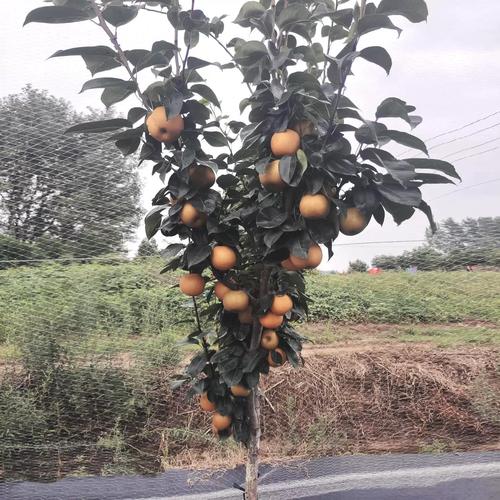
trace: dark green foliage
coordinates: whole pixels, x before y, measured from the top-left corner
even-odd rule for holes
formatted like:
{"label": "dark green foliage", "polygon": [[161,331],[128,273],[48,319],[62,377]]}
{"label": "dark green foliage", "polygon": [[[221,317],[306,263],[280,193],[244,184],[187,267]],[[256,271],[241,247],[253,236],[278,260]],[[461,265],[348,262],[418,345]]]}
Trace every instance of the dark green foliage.
{"label": "dark green foliage", "polygon": [[440,222],[437,233],[433,234],[428,230],[426,235],[429,244],[406,252],[399,256],[381,255],[374,258],[372,262],[374,266],[384,269],[403,269],[415,266],[420,270],[457,270],[472,266],[500,267],[500,217],[488,217],[479,219],[467,218],[461,222],[457,222],[450,218]]}
{"label": "dark green foliage", "polygon": [[[3,98],[0,103],[0,234],[17,239],[7,246],[5,238],[0,251],[5,258],[1,260],[34,258],[77,257],[90,257],[123,250],[123,243],[133,234],[140,213],[139,202],[140,187],[136,168],[132,162],[126,161],[118,151],[109,147],[105,136],[65,136],[64,132],[68,125],[84,117],[75,112],[68,103],[27,86],[21,93]],[[87,117],[100,119],[111,116],[90,111]]]}
{"label": "dark green foliage", "polygon": [[353,261],[349,262],[349,266],[348,271],[349,273],[356,272],[366,272],[368,269],[368,265],[363,261],[358,259],[358,260]]}

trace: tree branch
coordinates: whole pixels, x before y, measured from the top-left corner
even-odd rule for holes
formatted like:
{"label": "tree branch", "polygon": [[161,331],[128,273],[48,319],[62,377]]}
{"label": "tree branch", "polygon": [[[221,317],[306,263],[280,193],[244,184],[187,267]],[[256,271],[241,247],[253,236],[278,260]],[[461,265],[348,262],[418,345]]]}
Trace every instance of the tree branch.
{"label": "tree branch", "polygon": [[142,102],[146,108],[150,109],[151,107],[148,103],[144,95],[140,91],[136,74],[132,70],[126,57],[121,47],[118,42],[117,36],[112,31],[104,18],[101,10],[95,0],[89,0],[98,19],[98,24],[107,35],[114,47],[118,55],[121,64],[127,71],[131,79],[136,85],[136,92]]}
{"label": "tree branch", "polygon": [[[225,45],[215,36],[214,36],[211,32],[209,36],[217,42],[231,58],[235,65],[237,69],[241,72],[244,77],[245,75],[240,65],[239,65],[234,61],[234,57],[233,55]],[[248,82],[245,82],[248,89],[251,94],[253,94],[252,88]]]}

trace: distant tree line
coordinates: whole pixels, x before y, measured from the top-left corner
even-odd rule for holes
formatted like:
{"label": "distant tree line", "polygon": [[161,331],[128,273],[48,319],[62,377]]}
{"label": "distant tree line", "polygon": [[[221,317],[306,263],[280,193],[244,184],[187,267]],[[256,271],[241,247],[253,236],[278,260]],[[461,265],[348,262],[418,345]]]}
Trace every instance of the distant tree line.
{"label": "distant tree line", "polygon": [[427,244],[397,256],[387,255],[376,256],[372,261],[373,266],[388,270],[403,269],[415,266],[422,270],[452,270],[463,269],[470,266],[500,267],[500,217],[484,217],[475,219],[468,218],[458,222],[450,218],[442,221],[439,225],[437,233],[433,235],[429,232],[426,233]]}
{"label": "distant tree line", "polygon": [[0,268],[39,259],[51,259],[64,257],[87,258],[121,251],[136,229],[141,215],[140,202],[141,187],[135,162],[127,160],[118,150],[107,146],[106,139],[101,134],[65,135],[65,129],[78,122],[101,120],[112,115],[108,112],[89,111],[78,114],[68,102],[28,86],[20,92],[0,100]]}

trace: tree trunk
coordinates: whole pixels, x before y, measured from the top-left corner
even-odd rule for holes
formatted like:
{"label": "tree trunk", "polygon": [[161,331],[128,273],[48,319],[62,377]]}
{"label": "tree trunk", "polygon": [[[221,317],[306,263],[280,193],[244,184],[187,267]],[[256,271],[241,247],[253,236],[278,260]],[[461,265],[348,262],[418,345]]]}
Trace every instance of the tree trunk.
{"label": "tree trunk", "polygon": [[[248,449],[246,468],[245,500],[258,500],[258,479],[260,440],[261,431],[260,424],[261,413],[260,410],[260,395],[258,384],[251,392],[248,398],[248,411],[250,419],[250,435],[247,444],[247,451]],[[260,347],[262,327],[258,319],[255,316],[250,344],[250,351],[257,351]],[[268,292],[268,284],[270,269],[264,266],[260,274],[260,282],[259,299],[262,299]]]}
{"label": "tree trunk", "polygon": [[260,411],[259,388],[255,387],[252,391],[248,399],[248,407],[250,419],[250,437],[247,445],[248,451],[246,467],[245,500],[258,500],[258,477],[259,461],[260,439],[261,432],[260,427]]}

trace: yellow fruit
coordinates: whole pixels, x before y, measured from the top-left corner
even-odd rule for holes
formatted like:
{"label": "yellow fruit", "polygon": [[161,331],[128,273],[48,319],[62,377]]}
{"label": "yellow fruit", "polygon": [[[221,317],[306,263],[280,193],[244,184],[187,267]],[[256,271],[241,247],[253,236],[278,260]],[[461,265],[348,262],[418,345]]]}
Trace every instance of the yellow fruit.
{"label": "yellow fruit", "polygon": [[355,207],[351,207],[347,209],[346,213],[340,215],[339,222],[340,230],[343,234],[352,236],[358,234],[366,228],[369,222],[370,218],[365,215],[362,211]]}
{"label": "yellow fruit", "polygon": [[307,268],[311,269],[319,266],[322,260],[323,255],[321,248],[316,244],[312,244],[308,251],[308,255],[307,260],[293,255],[291,255],[289,259],[292,265],[302,269]]}
{"label": "yellow fruit", "polygon": [[232,312],[240,312],[244,311],[248,308],[249,304],[249,298],[246,292],[240,290],[236,291],[231,290],[224,295],[223,302],[224,310]]}
{"label": "yellow fruit", "polygon": [[189,227],[194,228],[200,228],[204,226],[206,222],[207,218],[206,214],[202,213],[197,209],[190,203],[186,202],[183,206],[180,213],[180,218],[182,223]]}
{"label": "yellow fruit", "polygon": [[253,320],[252,309],[249,307],[243,311],[238,313],[238,318],[241,324],[253,324]]}
{"label": "yellow fruit", "polygon": [[301,267],[298,267],[293,264],[290,260],[290,258],[287,259],[281,262],[281,267],[286,270],[291,271],[296,271],[302,269]]}
{"label": "yellow fruit", "polygon": [[205,281],[201,275],[194,273],[190,273],[182,276],[179,283],[181,292],[189,296],[193,297],[201,295],[203,293],[205,286]]}
{"label": "yellow fruit", "polygon": [[236,265],[237,261],[237,256],[235,251],[231,248],[227,246],[222,245],[218,245],[212,249],[211,258],[211,263],[214,268],[220,271],[226,271],[232,268]]}
{"label": "yellow fruit", "polygon": [[[285,352],[280,348],[276,348],[276,349],[270,352],[269,353],[267,358],[268,362],[268,364],[272,367],[277,367],[282,365],[287,361],[287,357]],[[277,362],[273,360],[272,354],[273,352],[277,354],[278,354],[281,359],[281,362]]]}
{"label": "yellow fruit", "polygon": [[200,400],[199,401],[201,409],[204,411],[210,412],[215,410],[216,408],[215,404],[208,399],[208,396],[206,392],[200,396]]}
{"label": "yellow fruit", "polygon": [[302,120],[298,122],[291,128],[294,130],[302,137],[309,135],[316,135],[316,131],[314,125],[311,121],[307,120]]}
{"label": "yellow fruit", "polygon": [[168,117],[164,106],[159,106],[154,109],[152,113],[150,113],[146,121],[146,126],[149,134],[158,141],[167,143],[171,143],[177,140],[184,130],[184,121],[182,117],[178,115],[170,119]]}
{"label": "yellow fruit", "polygon": [[271,150],[273,155],[277,157],[288,156],[295,155],[300,147],[300,137],[296,130],[288,129],[282,132],[278,132],[274,133],[271,139]]}
{"label": "yellow fruit", "polygon": [[204,165],[200,165],[194,164],[189,167],[188,171],[189,181],[192,186],[199,189],[208,189],[214,185],[216,178],[214,171],[211,168]]}
{"label": "yellow fruit", "polygon": [[282,179],[279,172],[279,160],[274,160],[267,165],[263,173],[259,175],[259,179],[261,183],[268,191],[275,192],[279,192],[284,190],[287,185]]}
{"label": "yellow fruit", "polygon": [[230,388],[230,390],[233,395],[233,396],[240,397],[246,397],[251,394],[251,390],[246,387],[242,385],[235,385]]}
{"label": "yellow fruit", "polygon": [[279,344],[279,338],[276,332],[272,330],[267,329],[263,331],[261,339],[261,347],[267,350],[273,350],[277,348]]}
{"label": "yellow fruit", "polygon": [[259,321],[262,326],[263,327],[267,329],[275,329],[281,326],[281,325],[283,321],[283,316],[274,314],[271,312],[269,312],[259,318]]}
{"label": "yellow fruit", "polygon": [[328,214],[330,210],[330,202],[327,197],[322,194],[317,194],[313,195],[307,194],[302,197],[299,206],[299,210],[302,216],[307,219],[318,219],[325,218]]}
{"label": "yellow fruit", "polygon": [[222,415],[219,413],[215,413],[212,418],[212,426],[215,430],[220,431],[227,429],[231,426],[232,420],[231,416]]}
{"label": "yellow fruit", "polygon": [[276,295],[273,300],[271,308],[271,312],[276,315],[283,315],[289,312],[293,307],[293,302],[291,298],[287,295]]}
{"label": "yellow fruit", "polygon": [[227,292],[231,291],[231,289],[221,282],[217,282],[214,288],[214,292],[217,298],[222,301],[224,297]]}

